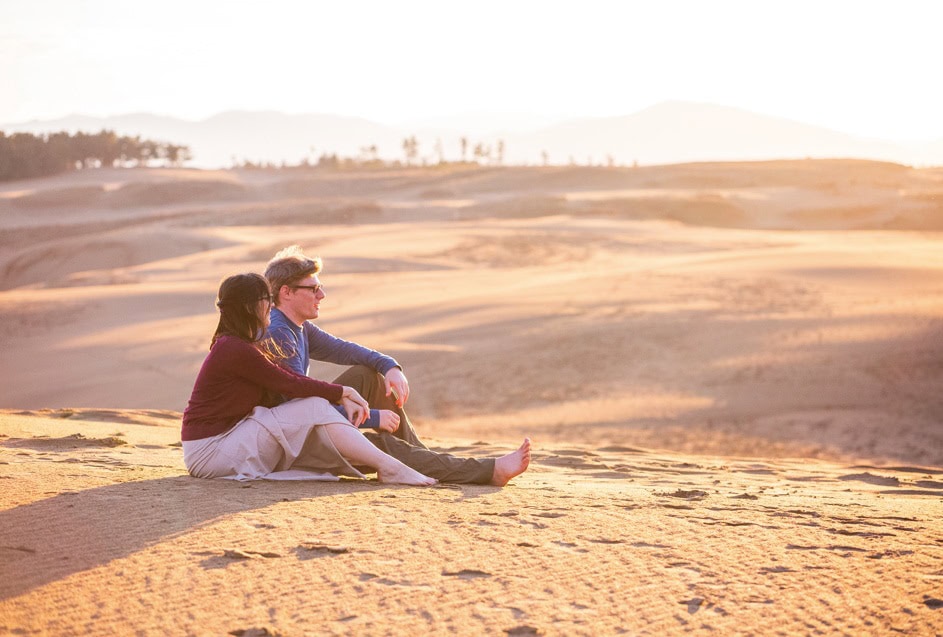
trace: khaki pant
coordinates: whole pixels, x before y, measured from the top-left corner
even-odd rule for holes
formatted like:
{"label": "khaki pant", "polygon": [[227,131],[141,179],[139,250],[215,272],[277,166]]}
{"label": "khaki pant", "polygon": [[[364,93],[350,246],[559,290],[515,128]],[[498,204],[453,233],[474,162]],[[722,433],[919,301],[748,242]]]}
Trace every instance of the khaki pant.
{"label": "khaki pant", "polygon": [[381,450],[419,472],[442,482],[477,484],[487,484],[492,480],[494,469],[494,459],[463,458],[430,450],[418,437],[403,409],[397,406],[391,396],[386,396],[382,377],[373,369],[359,365],[350,368],[332,382],[354,388],[369,404],[372,409],[387,409],[396,412],[400,418],[399,428],[393,434],[371,430],[363,430],[367,439]]}

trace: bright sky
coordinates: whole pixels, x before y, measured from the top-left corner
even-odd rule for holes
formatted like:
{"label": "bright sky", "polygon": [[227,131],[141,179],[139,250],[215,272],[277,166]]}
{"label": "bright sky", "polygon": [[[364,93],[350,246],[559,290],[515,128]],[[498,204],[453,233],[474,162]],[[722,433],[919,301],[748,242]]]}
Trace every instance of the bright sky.
{"label": "bright sky", "polygon": [[471,114],[516,115],[515,121],[541,124],[569,117],[627,115],[664,100],[689,100],[733,106],[866,136],[898,140],[943,139],[943,90],[939,81],[943,64],[943,2],[935,0],[650,0],[575,1],[326,0],[214,0],[0,0],[0,123],[53,118],[75,113],[100,116],[144,111],[196,120],[233,108],[355,115],[390,124]]}

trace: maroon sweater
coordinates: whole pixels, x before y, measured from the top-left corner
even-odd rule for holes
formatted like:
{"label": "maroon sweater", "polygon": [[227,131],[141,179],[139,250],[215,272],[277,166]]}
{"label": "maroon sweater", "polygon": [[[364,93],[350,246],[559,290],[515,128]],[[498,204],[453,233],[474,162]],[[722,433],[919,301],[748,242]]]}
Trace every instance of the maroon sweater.
{"label": "maroon sweater", "polygon": [[198,375],[187,407],[183,415],[181,439],[185,441],[208,438],[225,432],[249,414],[256,406],[265,405],[265,395],[273,393],[290,398],[318,396],[335,403],[341,401],[343,386],[316,380],[288,371],[269,361],[253,344],[234,336],[221,336],[213,345]]}

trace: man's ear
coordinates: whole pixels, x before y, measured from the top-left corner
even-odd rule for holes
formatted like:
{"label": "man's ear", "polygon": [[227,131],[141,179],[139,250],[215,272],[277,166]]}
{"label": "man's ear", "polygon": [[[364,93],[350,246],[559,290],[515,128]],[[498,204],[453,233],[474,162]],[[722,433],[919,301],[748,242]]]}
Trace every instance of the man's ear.
{"label": "man's ear", "polygon": [[280,287],[276,295],[276,304],[284,297],[281,295],[285,294],[285,290],[291,290],[291,287],[289,285],[285,284]]}

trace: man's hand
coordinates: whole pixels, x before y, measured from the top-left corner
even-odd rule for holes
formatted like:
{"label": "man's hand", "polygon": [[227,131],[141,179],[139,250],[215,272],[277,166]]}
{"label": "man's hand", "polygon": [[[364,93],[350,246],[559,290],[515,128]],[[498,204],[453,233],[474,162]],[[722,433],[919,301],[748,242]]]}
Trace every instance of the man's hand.
{"label": "man's hand", "polygon": [[393,391],[396,405],[402,408],[407,402],[409,395],[409,384],[402,370],[398,367],[394,367],[387,372],[384,377],[385,385],[385,392],[386,396],[390,396]]}
{"label": "man's hand", "polygon": [[394,433],[399,428],[400,420],[399,416],[395,412],[388,410],[380,410],[379,415],[380,415],[379,430]]}
{"label": "man's hand", "polygon": [[349,421],[355,426],[358,427],[366,421],[369,416],[369,405],[361,395],[352,387],[344,386],[340,405],[341,404],[345,410]]}

